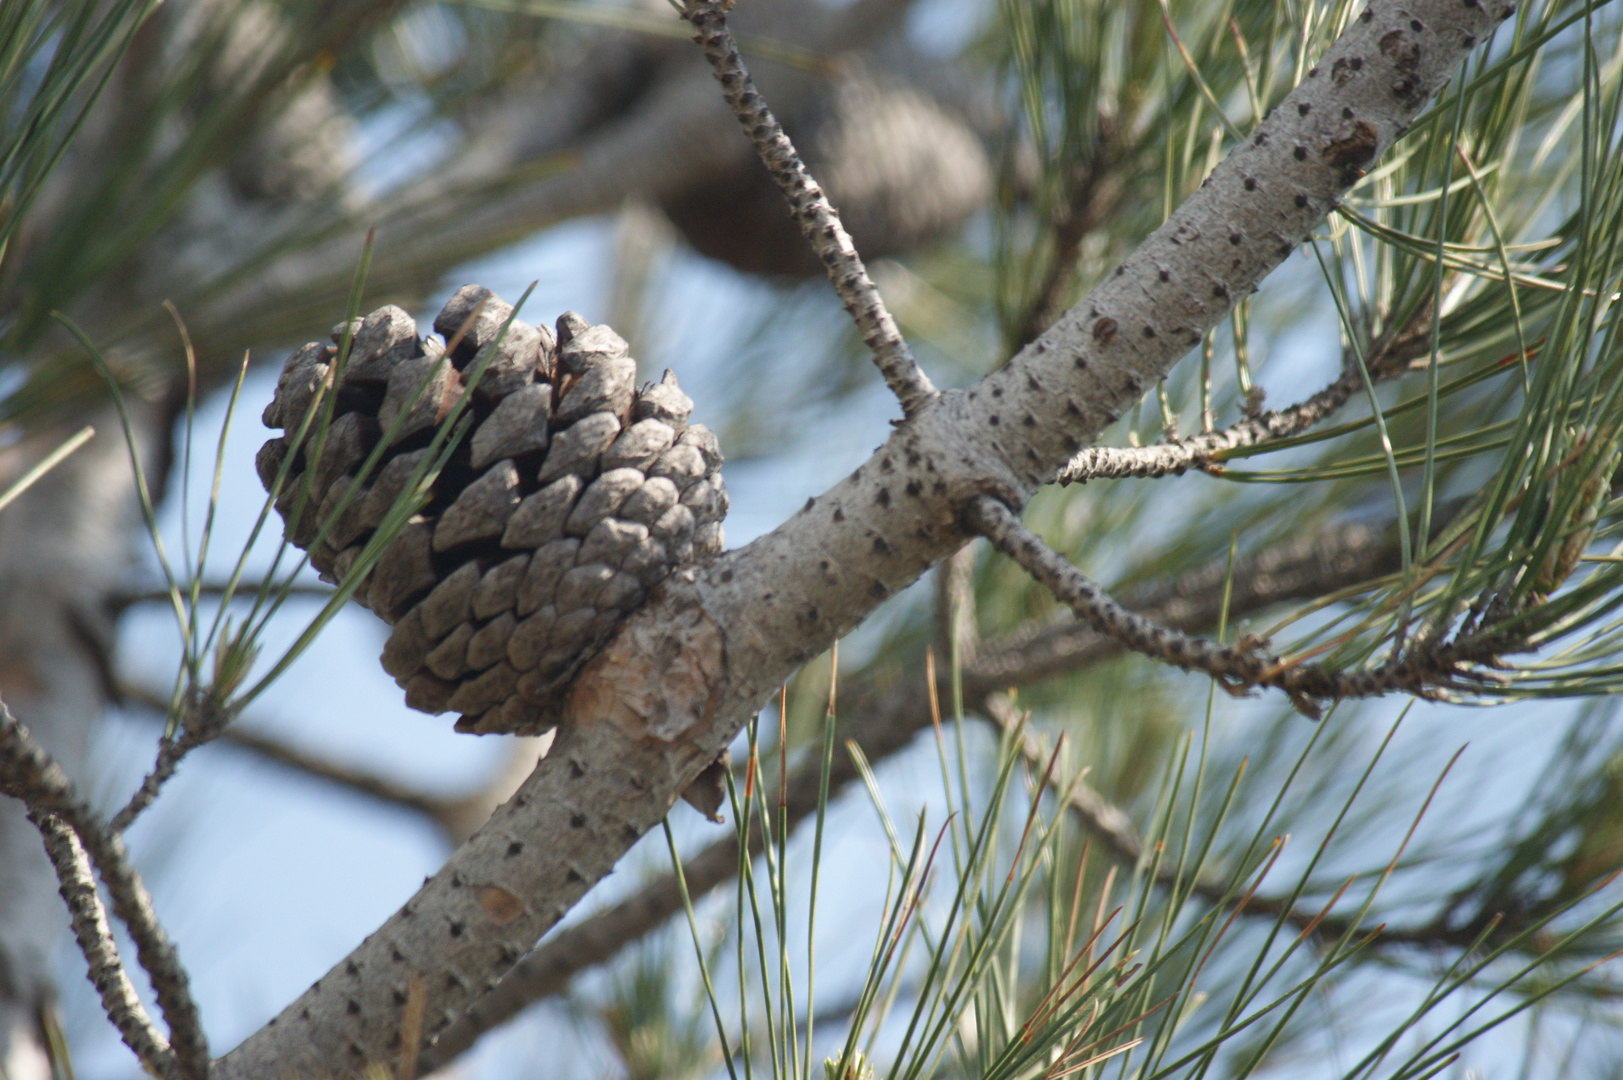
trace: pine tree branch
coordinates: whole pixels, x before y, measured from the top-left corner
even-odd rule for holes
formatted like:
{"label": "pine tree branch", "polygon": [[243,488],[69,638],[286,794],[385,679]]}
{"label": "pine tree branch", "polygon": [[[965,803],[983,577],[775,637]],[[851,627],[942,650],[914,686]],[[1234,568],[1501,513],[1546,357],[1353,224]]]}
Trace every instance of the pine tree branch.
{"label": "pine tree branch", "polygon": [[95,885],[88,858],[74,831],[54,815],[30,811],[29,817],[38,830],[59,881],[59,891],[68,909],[74,937],[88,965],[88,978],[97,990],[105,1012],[125,1043],[145,1068],[164,1078],[179,1076],[169,1045],[145,1011],[119,957],[106,915]]}
{"label": "pine tree branch", "polygon": [[722,87],[723,94],[767,170],[783,194],[804,235],[825,267],[829,279],[871,353],[884,379],[902,406],[904,417],[913,417],[938,396],[938,392],[917,364],[830,201],[811,174],[755,86],[727,26],[726,15],[734,0],[686,0],[682,15],[695,27],[694,40],[700,45]]}
{"label": "pine tree branch", "polygon": [[1408,125],[1461,61],[1511,10],[1505,0],[1416,0],[1405,8],[1365,9],[1286,100],[1118,270],[1043,336],[970,391],[946,393],[897,427],[870,461],[768,535],[701,568],[678,571],[579,674],[562,701],[558,741],[523,786],[397,913],[271,1023],[217,1062],[218,1078],[332,1076],[392,1060],[399,1051],[402,990],[414,973],[427,982],[424,1038],[431,1042],[563,916],[666,811],[793,671],[962,544],[961,513],[976,496],[991,495],[1016,508],[1161,377],[1302,241],[1343,194]]}
{"label": "pine tree branch", "polygon": [[[1216,624],[1223,578],[1232,572],[1230,618],[1244,617],[1289,600],[1317,597],[1397,568],[1400,548],[1394,530],[1342,523],[1231,563],[1226,556],[1137,595],[1143,614],[1185,630],[1204,630]],[[605,962],[682,910],[675,875],[666,873],[635,894],[557,933],[530,953],[423,1053],[424,1068],[441,1068],[470,1047],[476,1039],[536,1001],[564,993],[574,975]],[[1121,653],[1121,645],[1080,622],[1033,632],[1019,631],[979,644],[960,673],[966,703],[982,702],[1004,689],[1024,687],[1077,671]],[[855,742],[873,764],[904,749],[931,721],[927,690],[904,684],[879,697],[872,685],[846,686],[847,714],[859,717],[838,734]],[[729,837],[711,844],[682,863],[690,895],[696,898],[732,879],[738,867],[736,840]],[[791,829],[817,810],[822,761],[806,760],[790,770],[786,786],[786,827]],[[831,766],[830,791],[838,791],[859,778],[851,757],[837,754]],[[950,673],[942,664],[935,692],[943,698],[952,692]],[[1123,822],[1126,816],[1099,811],[1095,820]],[[760,854],[762,833],[751,832],[752,855]],[[971,549],[966,548],[936,570],[939,575]]]}
{"label": "pine tree branch", "polygon": [[[1065,485],[1109,478],[1153,478],[1182,473],[1191,468],[1207,468],[1220,453],[1252,447],[1305,432],[1337,412],[1351,397],[1365,389],[1355,354],[1348,350],[1338,379],[1306,399],[1285,408],[1247,417],[1227,428],[1161,444],[1138,447],[1091,447],[1081,451],[1059,470],[1054,482]],[[1410,361],[1429,352],[1431,323],[1430,306],[1424,304],[1399,332],[1389,335],[1372,349],[1366,361],[1371,380],[1378,384],[1404,374]]]}
{"label": "pine tree branch", "polygon": [[1002,553],[1012,559],[1097,632],[1121,642],[1127,648],[1186,670],[1201,671],[1213,677],[1224,690],[1237,695],[1254,688],[1271,687],[1284,691],[1303,714],[1318,720],[1325,701],[1370,697],[1403,691],[1428,699],[1435,697],[1439,688],[1474,690],[1494,683],[1494,674],[1480,668],[1495,663],[1498,652],[1485,641],[1468,636],[1447,643],[1417,642],[1405,652],[1372,669],[1342,673],[1321,664],[1288,661],[1272,653],[1264,641],[1244,635],[1234,647],[1181,632],[1130,611],[1029,531],[1005,504],[984,495],[966,506],[966,520]]}
{"label": "pine tree branch", "polygon": [[[1230,585],[1230,617],[1236,620],[1288,600],[1314,599],[1343,588],[1363,584],[1401,568],[1401,550],[1394,523],[1380,525],[1342,521],[1266,547],[1231,564],[1227,558],[1214,559],[1205,566],[1124,594],[1127,607],[1144,617],[1184,632],[1203,633],[1218,624],[1225,581]],[[1127,650],[1119,641],[1101,634],[1066,610],[1062,620],[1049,625],[1031,624],[1009,633],[982,650],[972,669],[982,683],[991,688],[1021,686],[1071,672]]]}
{"label": "pine tree branch", "polygon": [[[212,694],[196,694],[183,705],[178,732],[166,731],[160,738],[154,764],[125,805],[108,821],[108,829],[115,834],[123,834],[140,814],[154,802],[163,788],[175,774],[181,762],[194,750],[212,741],[227,731],[235,716],[235,711],[221,707]],[[131,688],[120,682],[116,684],[117,700],[124,700],[129,697],[154,710],[167,721],[170,707],[168,698],[143,688]]]}
{"label": "pine tree branch", "polygon": [[[1223,580],[1232,573],[1229,616],[1241,619],[1288,600],[1310,599],[1396,570],[1400,551],[1394,528],[1342,523],[1232,563],[1225,557],[1139,594],[1137,610],[1155,620],[1190,632],[1208,629],[1217,622]],[[632,896],[558,933],[531,952],[423,1053],[424,1068],[441,1068],[471,1047],[475,1040],[537,1001],[565,993],[575,975],[604,963],[682,910],[674,874],[655,879]],[[984,701],[987,715],[1006,727],[1009,710],[998,707],[1001,689],[1027,687],[1119,655],[1125,647],[1081,622],[1034,631],[1018,631],[987,642],[961,674],[966,702]],[[875,701],[870,687],[849,694],[861,719],[840,737],[852,739],[873,764],[905,748],[931,722],[926,695],[906,685]],[[1143,854],[1141,842],[1127,815],[1083,783],[1073,799],[1073,811],[1129,866]],[[1436,923],[1383,929],[1372,941],[1373,947],[1468,948],[1482,930],[1479,920],[1454,928]],[[711,844],[682,863],[689,893],[694,899],[731,880],[738,869],[736,841],[729,838]],[[1351,927],[1346,921],[1293,907],[1283,898],[1252,895],[1241,913],[1254,918],[1285,918],[1293,925],[1335,939]],[[790,770],[784,811],[790,830],[817,810],[821,762],[809,760]],[[850,757],[834,759],[830,790],[839,790],[859,778]],[[1198,878],[1190,887],[1210,903],[1233,903],[1222,883]],[[1029,732],[1020,749],[1035,766],[1044,767],[1049,757]],[[949,674],[938,674],[937,694],[951,693]],[[751,833],[752,857],[761,852],[761,834]],[[1164,872],[1162,885],[1172,885],[1171,871]]]}
{"label": "pine tree branch", "polygon": [[[508,1021],[534,1002],[566,993],[573,976],[607,962],[637,940],[661,926],[682,909],[681,893],[674,874],[664,874],[622,901],[563,930],[525,956],[489,992],[476,1000],[421,1053],[421,1068],[426,1072],[445,1067],[470,1048],[480,1036]],[[734,877],[738,868],[737,842],[731,838],[713,843],[682,864],[689,892],[694,899]],[[788,829],[815,811],[815,790],[809,807],[792,790],[786,809]],[[762,850],[761,830],[752,831],[750,839],[752,857]],[[800,778],[798,772],[791,777],[792,789]]]}
{"label": "pine tree branch", "polygon": [[154,766],[143,778],[140,784],[129,800],[109,821],[108,827],[115,832],[124,833],[138,816],[154,802],[163,787],[173,776],[182,760],[198,743],[188,737],[189,733],[183,731],[176,735],[166,733],[160,737]]}
{"label": "pine tree branch", "polygon": [[[115,912],[135,943],[137,960],[149,978],[168,1029],[172,1062],[165,1075],[184,1080],[207,1080],[210,1065],[207,1044],[186,973],[152,909],[150,897],[127,856],[120,835],[105,828],[52,759],[0,701],[0,792],[22,800],[37,823],[47,819],[58,821],[77,836],[106,886]],[[87,962],[97,966],[102,958],[86,954]],[[71,862],[58,864],[58,870],[74,868]]]}
{"label": "pine tree branch", "polygon": [[141,813],[149,808],[178,769],[181,762],[195,749],[213,740],[225,729],[227,718],[214,715],[208,710],[200,714],[188,709],[187,717],[178,733],[161,735],[153,767],[143,778],[138,788],[108,822],[108,828],[115,833],[124,834]]}
{"label": "pine tree branch", "polygon": [[1059,471],[1054,481],[1064,486],[1096,479],[1137,478],[1157,478],[1168,475],[1180,475],[1191,468],[1205,468],[1222,452],[1263,444],[1307,431],[1340,409],[1364,384],[1356,371],[1346,372],[1333,383],[1303,401],[1281,410],[1244,418],[1230,427],[1168,442],[1136,447],[1090,447],[1080,452]]}

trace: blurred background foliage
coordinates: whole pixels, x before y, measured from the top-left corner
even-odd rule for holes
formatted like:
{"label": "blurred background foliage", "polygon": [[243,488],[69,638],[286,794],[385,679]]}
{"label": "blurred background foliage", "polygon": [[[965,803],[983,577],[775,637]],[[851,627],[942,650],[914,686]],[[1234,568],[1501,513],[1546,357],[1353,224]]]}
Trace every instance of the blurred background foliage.
{"label": "blurred background foliage", "polygon": [[[1197,633],[1265,633],[1283,653],[1352,667],[1465,633],[1494,639],[1507,667],[1449,704],[1343,703],[1315,727],[1270,696],[1243,700],[1093,639],[1017,568],[977,550],[891,604],[843,647],[834,727],[825,725],[830,660],[814,661],[788,688],[781,746],[772,709],[754,755],[740,748],[734,826],[755,801],[777,859],[688,907],[705,983],[680,921],[647,927],[563,1006],[588,1048],[548,1072],[651,1076],[804,1075],[846,1047],[885,1075],[1381,1075],[1617,1075],[1623,732],[1616,719],[1623,564],[1617,496],[1623,377],[1617,310],[1623,240],[1623,7],[1581,0],[1526,2],[1291,260],[1103,440],[1125,448],[1195,437],[1352,379],[1347,406],[1306,433],[1209,455],[1186,475],[1053,486],[1028,508],[1026,523],[1128,603]],[[203,392],[227,385],[245,353],[270,362],[338,321],[365,230],[378,228],[364,303],[423,311],[461,266],[581,216],[611,221],[592,257],[608,281],[605,312],[647,365],[697,371],[706,418],[759,488],[804,485],[831,442],[882,438],[885,408],[861,345],[808,258],[668,5],[644,2],[316,0],[13,0],[0,7],[0,436],[18,461],[58,441],[106,401],[106,388],[53,311],[81,326],[156,432],[181,418],[188,379],[166,299],[185,321]],[[855,0],[839,5],[743,0],[736,24],[764,91],[840,208],[922,363],[939,384],[963,386],[1004,362],[1107,274],[1308,71],[1359,8],[1346,0]],[[782,761],[796,777],[835,776],[829,822],[886,839],[827,852],[766,803]],[[1049,1009],[1078,941],[1118,905],[1108,977]],[[795,1013],[808,873],[822,875],[820,1013]],[[667,871],[662,849],[633,857],[633,890]],[[1095,802],[1071,814],[1055,800],[1082,770]],[[929,1040],[908,1040],[912,1010],[948,1018]],[[944,726],[930,730],[926,663],[935,665]],[[690,854],[715,837],[676,821],[676,845]],[[928,963],[953,933],[986,946]],[[844,739],[879,766],[862,788]]]}

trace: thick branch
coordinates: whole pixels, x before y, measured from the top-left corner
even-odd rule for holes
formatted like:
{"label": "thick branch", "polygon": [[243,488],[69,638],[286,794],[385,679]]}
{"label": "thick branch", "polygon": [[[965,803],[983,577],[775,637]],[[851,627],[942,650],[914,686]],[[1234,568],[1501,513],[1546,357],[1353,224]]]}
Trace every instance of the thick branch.
{"label": "thick branch", "polygon": [[[1229,616],[1239,619],[1288,600],[1316,597],[1396,569],[1400,550],[1394,530],[1344,523],[1231,563],[1225,557],[1134,596],[1141,613],[1185,630],[1205,630],[1217,622],[1223,578],[1233,572]],[[441,1068],[473,1045],[474,1040],[539,999],[564,993],[574,974],[603,963],[682,909],[675,876],[667,873],[628,898],[556,934],[533,951],[423,1053],[424,1067]],[[1029,686],[1120,654],[1120,644],[1077,622],[1034,631],[1020,631],[980,644],[960,672],[966,702],[979,702],[1002,689]],[[905,748],[931,721],[926,688],[905,684],[876,699],[872,685],[846,688],[847,714],[858,718],[839,733],[855,742],[870,762],[877,762]],[[683,863],[689,894],[697,897],[731,879],[738,868],[735,839],[718,840]],[[822,762],[811,758],[790,770],[785,815],[789,829],[817,810]],[[831,791],[858,779],[852,758],[837,754],[832,764]],[[936,693],[944,699],[952,690],[945,664],[937,675]],[[1126,818],[1099,812],[1089,821],[1123,823]],[[752,853],[759,853],[762,833],[751,832]],[[960,561],[968,547],[936,571]]]}
{"label": "thick branch", "polygon": [[428,997],[423,1034],[431,1042],[573,905],[666,810],[788,675],[963,542],[960,512],[974,497],[990,493],[1015,507],[1127,408],[1289,253],[1418,112],[1466,54],[1509,10],[1502,0],[1470,7],[1446,0],[1366,11],[1336,42],[1312,74],[1105,283],[1027,349],[972,390],[946,393],[899,426],[870,461],[767,536],[702,568],[674,574],[579,675],[564,701],[558,742],[517,794],[397,913],[277,1019],[219,1062],[219,1076],[327,1076],[390,1060],[398,1053],[402,991],[413,974],[425,975]]}
{"label": "thick branch", "polygon": [[710,62],[727,101],[773,179],[790,205],[791,213],[824,266],[829,279],[869,349],[885,381],[902,405],[904,416],[913,417],[939,394],[920,368],[882,300],[838,214],[801,159],[793,145],[755,87],[727,26],[725,14],[733,0],[687,0],[683,15],[695,28],[695,39]]}

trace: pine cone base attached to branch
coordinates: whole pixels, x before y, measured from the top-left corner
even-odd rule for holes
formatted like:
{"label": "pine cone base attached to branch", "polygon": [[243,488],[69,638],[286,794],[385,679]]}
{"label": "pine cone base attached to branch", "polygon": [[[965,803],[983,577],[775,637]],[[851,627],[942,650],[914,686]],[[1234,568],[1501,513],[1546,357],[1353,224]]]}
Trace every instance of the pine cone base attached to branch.
{"label": "pine cone base attached to branch", "polygon": [[[561,692],[625,617],[672,571],[719,554],[728,499],[719,471],[722,458],[713,432],[688,420],[693,405],[668,370],[659,384],[636,387],[636,364],[620,336],[569,311],[557,320],[557,333],[512,319],[512,308],[479,286],[462,287],[434,320],[437,333],[419,339],[415,322],[399,307],[386,306],[351,324],[351,349],[337,376],[331,423],[322,439],[313,422],[300,447],[291,446],[318,391],[332,380],[339,349],[314,342],[289,357],[263,422],[286,433],[262,446],[256,464],[268,491],[293,453],[276,502],[292,542],[309,551],[311,564],[331,583],[344,578],[421,467],[430,463],[436,427],[473,384],[467,434],[422,489],[429,501],[392,537],[352,596],[394,627],[380,658],[415,710],[461,713],[458,731],[536,734],[550,729]],[[385,436],[390,440],[373,467],[356,476]]]}

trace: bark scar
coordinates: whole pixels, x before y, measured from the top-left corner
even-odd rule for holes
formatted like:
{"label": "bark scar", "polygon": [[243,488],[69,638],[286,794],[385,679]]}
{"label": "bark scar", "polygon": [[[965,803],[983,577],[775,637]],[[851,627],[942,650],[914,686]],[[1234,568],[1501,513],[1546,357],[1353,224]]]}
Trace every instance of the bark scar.
{"label": "bark scar", "polygon": [[493,921],[498,924],[505,924],[525,913],[526,907],[520,898],[508,890],[498,885],[486,884],[477,889],[476,897],[481,910]]}
{"label": "bark scar", "polygon": [[724,636],[720,627],[696,599],[657,619],[646,609],[633,617],[574,681],[569,713],[615,724],[631,735],[672,743],[711,724],[726,670]]}
{"label": "bark scar", "polygon": [[1378,147],[1378,130],[1366,121],[1359,120],[1353,123],[1347,133],[1331,140],[1323,152],[1323,157],[1327,164],[1341,171],[1340,181],[1342,186],[1350,186],[1364,175],[1363,167],[1375,158]]}

